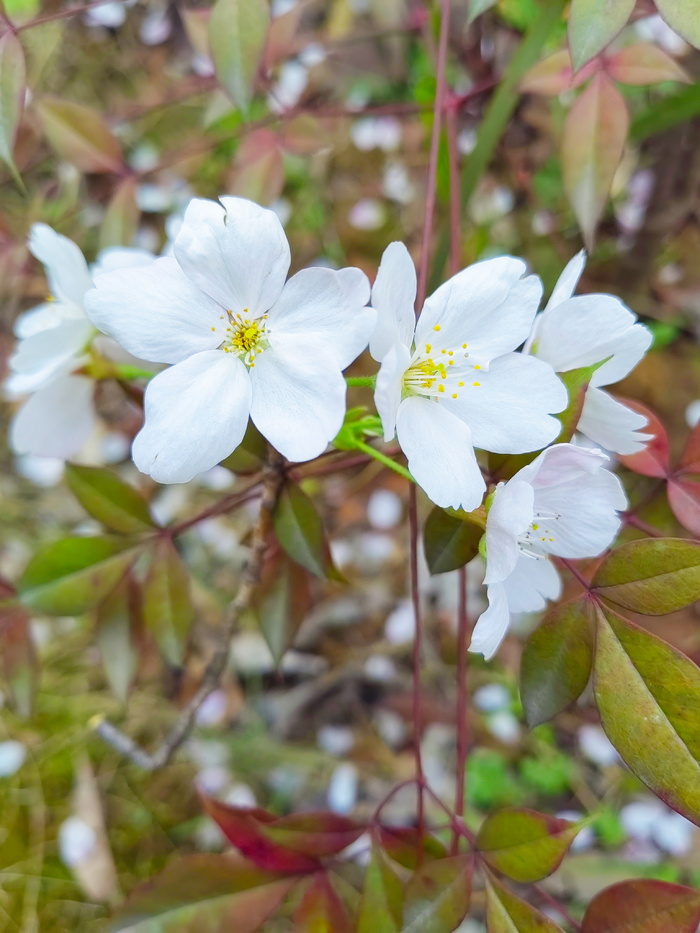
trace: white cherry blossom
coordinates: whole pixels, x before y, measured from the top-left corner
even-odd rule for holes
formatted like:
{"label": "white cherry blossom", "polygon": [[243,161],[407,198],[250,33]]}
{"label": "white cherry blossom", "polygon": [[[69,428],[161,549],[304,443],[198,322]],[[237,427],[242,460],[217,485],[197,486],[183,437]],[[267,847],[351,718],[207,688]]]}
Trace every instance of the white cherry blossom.
{"label": "white cherry blossom", "polygon": [[485,539],[488,608],[480,617],[474,629],[470,649],[490,658],[496,651],[508,628],[510,613],[538,611],[561,594],[561,583],[557,570],[547,558],[554,556],[575,559],[597,557],[612,543],[620,526],[619,512],[627,507],[626,495],[617,476],[602,467],[610,459],[600,451],[568,444],[559,444],[548,448],[507,482],[498,484],[488,510]]}
{"label": "white cherry blossom", "polygon": [[559,374],[607,360],[593,374],[585,399],[577,430],[602,448],[624,455],[634,454],[642,450],[651,436],[639,432],[647,422],[645,416],[633,411],[604,391],[602,387],[618,382],[630,373],[643,357],[651,345],[652,336],[648,329],[637,322],[636,316],[615,296],[603,294],[592,294],[572,297],[585,266],[586,254],[582,250],[566,266],[544,311],[537,317],[525,350],[549,363]]}
{"label": "white cherry blossom", "polygon": [[417,280],[414,265],[404,244],[392,243],[384,253],[372,293],[372,305],[377,311],[377,325],[369,345],[372,356],[381,363],[374,399],[383,424],[386,442],[396,434],[415,479],[436,505],[471,510],[479,506],[486,488],[474,452],[475,447],[498,453],[518,453],[537,450],[555,440],[561,425],[551,414],[563,410],[567,400],[565,388],[546,362],[513,352],[528,336],[543,291],[539,277],[525,275],[525,263],[509,256],[472,264],[442,285],[427,300],[416,324],[414,313]]}
{"label": "white cherry blossom", "polygon": [[131,450],[137,467],[160,482],[185,482],[228,456],[242,441],[249,415],[262,434],[288,459],[301,462],[318,456],[341,428],[345,410],[346,383],[341,373],[367,345],[375,314],[367,306],[370,285],[359,269],[308,268],[285,281],[290,263],[289,244],[276,214],[242,198],[224,197],[220,202],[192,199],[174,244],[173,256],[160,258],[147,267],[103,274],[85,302],[93,323],[139,358],[172,365],[151,380],[145,394],[145,424]]}
{"label": "white cherry blossom", "polygon": [[9,361],[11,373],[4,386],[5,392],[10,398],[30,395],[13,419],[10,427],[9,442],[15,453],[65,459],[81,448],[92,432],[96,419],[93,400],[94,381],[80,371],[88,359],[89,347],[97,332],[84,311],[84,296],[93,286],[93,276],[103,269],[153,261],[152,255],[141,250],[114,248],[102,252],[92,274],[80,249],[74,242],[41,222],[30,229],[29,250],[44,265],[50,292],[49,300],[19,316],[14,328],[19,343]]}

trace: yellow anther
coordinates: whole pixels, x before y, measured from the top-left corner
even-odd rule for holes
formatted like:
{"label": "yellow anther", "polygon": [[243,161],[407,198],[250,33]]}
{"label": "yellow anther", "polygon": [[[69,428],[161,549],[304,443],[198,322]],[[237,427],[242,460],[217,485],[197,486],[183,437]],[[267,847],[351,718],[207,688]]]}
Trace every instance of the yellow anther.
{"label": "yellow anther", "polygon": [[441,330],[441,326],[438,324],[436,324],[433,329],[437,332]]}
{"label": "yellow anther", "polygon": [[532,526],[531,526],[534,531],[538,530],[539,526],[538,524],[532,524]]}
{"label": "yellow anther", "polygon": [[465,349],[466,349],[468,345],[467,343],[463,343],[462,348]]}
{"label": "yellow anther", "polygon": [[475,370],[480,370],[481,368],[482,367],[478,364],[475,364],[474,367]]}
{"label": "yellow anther", "polygon": [[449,351],[448,355],[451,356],[455,355],[454,354],[453,351]]}
{"label": "yellow anther", "polygon": [[480,383],[476,381],[473,384],[473,386],[478,387],[480,386]]}
{"label": "yellow anther", "polygon": [[439,385],[438,389],[441,393],[445,391],[444,387],[443,385]]}
{"label": "yellow anther", "polygon": [[458,394],[457,393],[453,393],[452,397],[453,399],[457,399],[458,398]]}
{"label": "yellow anther", "polygon": [[449,365],[454,365],[454,361],[453,360],[449,360]]}
{"label": "yellow anther", "polygon": [[431,352],[431,344],[427,343],[429,344],[426,344],[426,352],[429,353]]}
{"label": "yellow anther", "polygon": [[444,349],[442,349],[441,352],[441,354],[445,355],[447,351]]}
{"label": "yellow anther", "polygon": [[463,387],[465,382],[461,381],[458,383],[459,387]]}

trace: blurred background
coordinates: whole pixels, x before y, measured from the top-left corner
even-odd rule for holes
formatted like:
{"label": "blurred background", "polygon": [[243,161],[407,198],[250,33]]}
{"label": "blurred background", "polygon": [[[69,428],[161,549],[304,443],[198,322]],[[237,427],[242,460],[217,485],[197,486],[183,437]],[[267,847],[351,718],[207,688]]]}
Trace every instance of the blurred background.
{"label": "blurred background", "polygon": [[[247,508],[198,520],[177,542],[188,570],[195,620],[183,666],[165,665],[145,625],[111,628],[93,616],[57,619],[0,610],[0,672],[3,678],[0,744],[0,931],[102,930],[111,905],[181,852],[221,850],[224,838],[199,807],[198,788],[238,804],[257,803],[280,813],[319,807],[368,818],[393,784],[413,775],[410,654],[414,621],[406,584],[406,491],[400,478],[373,464],[304,484],[320,509],[343,584],[313,579],[281,588],[268,579],[259,604],[239,627],[224,682],[200,710],[196,731],[174,762],[156,774],[144,774],[94,736],[94,716],[107,715],[149,746],[155,746],[198,681],[209,641],[245,561],[252,512]],[[384,246],[400,238],[418,258],[424,217],[437,44],[437,5],[398,0],[273,0],[271,27],[243,110],[215,65],[208,35],[209,5],[131,0],[79,5],[4,0],[27,62],[24,113],[0,175],[0,370],[6,371],[16,315],[46,299],[47,279],[25,244],[32,223],[42,221],[77,242],[90,262],[111,245],[135,246],[156,254],[168,249],[190,197],[242,194],[276,210],[290,239],[294,270],[310,264],[357,265],[373,278]],[[571,196],[571,139],[590,150],[591,128],[570,118],[580,91],[547,81],[531,67],[566,48],[565,5],[549,30],[537,29],[544,11],[538,0],[454,0],[447,65],[461,181],[461,264],[508,252],[525,258],[549,290],[586,235],[590,258],[580,289],[619,295],[654,332],[654,348],[617,393],[645,404],[661,417],[677,457],[700,408],[700,222],[700,55],[642,1],[612,48],[651,43],[683,72],[659,67],[647,86],[618,84],[631,116],[623,153],[591,218]],[[552,724],[526,729],[517,687],[522,638],[538,619],[520,618],[493,664],[470,657],[472,751],[468,762],[467,819],[475,826],[491,808],[515,804],[567,816],[596,814],[574,843],[575,852],[545,886],[564,901],[583,903],[613,881],[643,875],[700,885],[700,833],[641,787],[606,739],[587,695]],[[5,445],[0,454],[0,573],[6,593],[39,545],[65,535],[99,531],[64,484],[62,460],[15,454]],[[111,378],[97,388],[99,426],[74,461],[113,467],[148,498],[154,517],[161,523],[183,522],[246,485],[245,465],[219,466],[187,486],[158,487],[131,465],[128,448],[142,416],[133,396]],[[453,794],[456,574],[431,576],[422,566],[426,614],[424,764],[432,787],[449,798]],[[432,288],[444,280],[450,214],[447,144],[439,154]],[[700,663],[700,629],[695,609],[644,623]],[[637,513],[668,535],[680,532],[664,495],[654,495],[654,480],[627,474],[631,499],[647,503]],[[384,815],[403,824],[415,815],[414,792],[394,796]],[[469,567],[469,612],[474,619],[484,606],[479,561]],[[513,56],[527,43],[531,60],[509,86]],[[487,125],[482,117],[500,93],[501,119]],[[478,897],[464,933],[481,932]],[[0,68],[0,94],[12,92],[16,77]],[[352,389],[349,403],[372,406],[368,390]],[[352,375],[374,371],[367,356],[354,364]],[[0,411],[4,435],[14,408],[8,401]],[[369,844],[360,839],[352,857],[366,860]]]}

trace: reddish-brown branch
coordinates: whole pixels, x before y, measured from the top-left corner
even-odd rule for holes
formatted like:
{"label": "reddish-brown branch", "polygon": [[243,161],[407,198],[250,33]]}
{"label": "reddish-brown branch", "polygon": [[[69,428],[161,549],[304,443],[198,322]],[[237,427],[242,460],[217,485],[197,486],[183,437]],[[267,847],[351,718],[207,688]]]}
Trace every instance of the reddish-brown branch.
{"label": "reddish-brown branch", "polygon": [[583,587],[587,593],[590,593],[591,585],[574,565],[567,559],[563,558],[559,558],[559,562],[572,574]]}

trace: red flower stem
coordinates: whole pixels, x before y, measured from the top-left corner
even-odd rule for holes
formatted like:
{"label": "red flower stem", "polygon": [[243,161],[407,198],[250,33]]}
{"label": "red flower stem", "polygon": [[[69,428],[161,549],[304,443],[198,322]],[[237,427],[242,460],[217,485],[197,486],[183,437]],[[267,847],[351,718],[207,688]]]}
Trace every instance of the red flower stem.
{"label": "red flower stem", "polygon": [[459,271],[461,264],[461,217],[459,167],[459,156],[457,140],[457,110],[452,106],[447,108],[445,116],[446,124],[450,199],[450,241],[449,272],[452,276]]}
{"label": "red flower stem", "polygon": [[[422,840],[425,828],[424,823],[424,789],[425,781],[422,760],[421,744],[423,719],[422,712],[421,681],[422,619],[418,575],[418,533],[417,492],[415,484],[410,484],[409,489],[410,561],[411,593],[415,622],[415,631],[413,645],[413,682],[412,703],[416,781],[418,785],[417,820],[419,839]],[[419,841],[418,860],[422,862],[422,845]]]}
{"label": "red flower stem", "polygon": [[652,537],[663,537],[663,533],[648,523],[640,519],[631,512],[628,512],[623,514],[624,523],[633,527],[643,532]]}
{"label": "red flower stem", "polygon": [[[457,752],[454,814],[458,817],[463,817],[466,789],[466,766],[468,750],[470,742],[470,726],[468,714],[469,696],[467,681],[468,655],[468,646],[470,638],[470,630],[467,606],[467,587],[466,570],[463,566],[458,572],[458,585],[459,589],[458,604],[457,663],[457,703],[456,716],[457,738]],[[457,854],[459,846],[459,836],[455,832],[452,844],[453,854]]]}
{"label": "red flower stem", "polygon": [[564,565],[583,587],[588,594],[591,589],[591,585],[574,565],[568,560],[564,558],[559,558],[560,562]]}
{"label": "red flower stem", "polygon": [[582,930],[581,926],[569,913],[566,908],[543,887],[539,883],[532,886],[542,900],[559,913],[561,917],[569,923],[577,933]]}
{"label": "red flower stem", "polygon": [[425,300],[427,288],[429,264],[437,190],[437,167],[442,120],[447,96],[446,63],[450,16],[450,0],[441,0],[441,17],[437,64],[437,82],[433,116],[433,122],[428,172],[428,183],[426,197],[426,206],[418,280],[416,305],[419,314]]}

